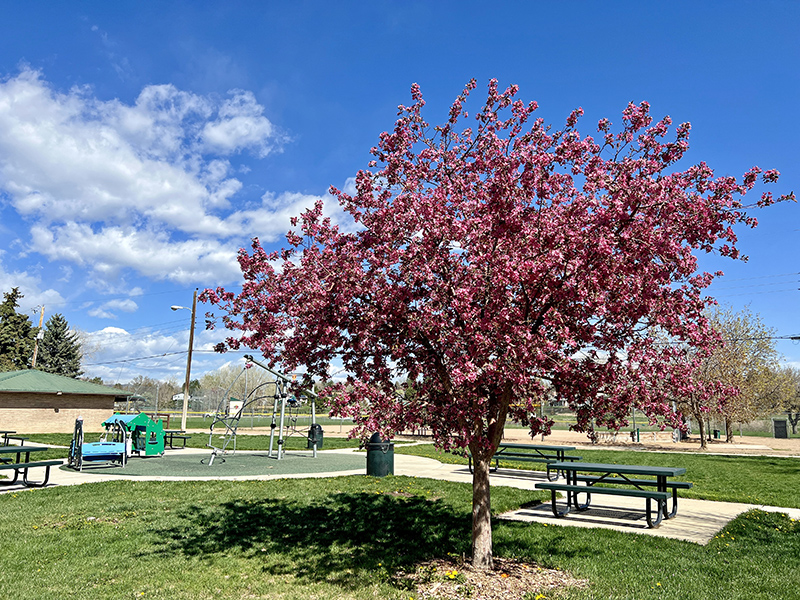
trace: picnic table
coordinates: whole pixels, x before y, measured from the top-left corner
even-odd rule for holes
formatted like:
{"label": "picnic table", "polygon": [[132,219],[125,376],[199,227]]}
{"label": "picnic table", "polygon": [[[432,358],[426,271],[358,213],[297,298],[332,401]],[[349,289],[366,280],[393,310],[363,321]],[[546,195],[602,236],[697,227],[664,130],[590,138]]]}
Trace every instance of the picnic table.
{"label": "picnic table", "polygon": [[[170,449],[180,449],[186,447],[186,441],[192,436],[186,434],[185,430],[167,429],[163,431],[164,435],[164,439],[165,445],[169,445]],[[174,441],[178,439],[182,441],[182,445],[176,448],[174,445]]]}
{"label": "picnic table", "polygon": [[[581,457],[567,455],[566,453],[576,450],[575,446],[511,443],[500,443],[493,457],[495,464],[494,469],[489,470],[493,472],[498,470],[500,459],[524,462],[540,462],[547,463],[546,471],[548,480],[557,479],[560,471],[556,470],[555,479],[551,475],[552,465],[557,462],[563,462],[567,460],[580,460]],[[472,458],[468,452],[469,471],[473,473]]]}
{"label": "picnic table", "polygon": [[7,446],[10,445],[10,441],[12,440],[16,440],[20,444],[18,445],[23,446],[25,441],[31,439],[28,437],[12,435],[6,435],[5,437],[6,441],[5,445]]}
{"label": "picnic table", "polygon": [[[14,470],[14,476],[12,480],[8,481],[0,481],[1,485],[11,485],[17,482],[21,472],[22,474],[22,481],[25,486],[30,487],[43,487],[48,483],[51,466],[55,466],[63,464],[63,459],[38,461],[31,461],[30,456],[32,453],[50,450],[44,446],[2,446],[0,449],[0,470]],[[43,481],[39,482],[33,482],[28,479],[29,469],[37,467],[45,467],[45,475]]]}
{"label": "picnic table", "polygon": [[[659,526],[663,518],[670,519],[676,516],[678,507],[677,489],[690,489],[693,483],[670,480],[686,473],[686,469],[681,467],[672,467],[572,462],[550,463],[549,468],[565,473],[566,483],[537,483],[535,488],[550,490],[553,514],[557,517],[564,517],[573,509],[581,511],[589,508],[592,494],[601,494],[642,498],[646,500],[646,515],[648,526],[652,528]],[[557,491],[566,492],[566,509],[558,510],[556,503],[556,495]],[[657,502],[657,515],[654,520],[651,509],[651,499]],[[586,502],[582,504],[578,501],[579,494],[586,494]],[[668,511],[668,499],[672,494],[672,508]]]}
{"label": "picnic table", "polygon": [[3,437],[3,442],[0,446],[7,446],[9,443],[9,436],[16,433],[16,431],[12,430],[0,430],[0,435],[4,436]]}

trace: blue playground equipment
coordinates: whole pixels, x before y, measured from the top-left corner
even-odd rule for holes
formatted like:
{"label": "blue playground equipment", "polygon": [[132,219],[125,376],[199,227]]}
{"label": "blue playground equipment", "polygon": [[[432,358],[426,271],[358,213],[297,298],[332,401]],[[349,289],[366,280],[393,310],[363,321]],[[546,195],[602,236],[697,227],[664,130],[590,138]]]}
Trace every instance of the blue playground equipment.
{"label": "blue playground equipment", "polygon": [[71,445],[68,456],[68,467],[82,471],[85,462],[103,462],[111,464],[118,462],[123,468],[126,463],[128,454],[126,448],[127,434],[120,424],[116,423],[106,430],[100,442],[84,443],[83,420],[80,416],[76,421]]}
{"label": "blue playground equipment", "polygon": [[123,467],[127,464],[127,459],[135,453],[139,456],[161,456],[164,452],[164,439],[163,426],[160,420],[156,422],[144,413],[133,415],[116,414],[102,423],[105,430],[98,442],[84,442],[83,421],[81,417],[76,420],[73,438],[68,456],[68,466],[81,471],[85,462],[118,464]]}

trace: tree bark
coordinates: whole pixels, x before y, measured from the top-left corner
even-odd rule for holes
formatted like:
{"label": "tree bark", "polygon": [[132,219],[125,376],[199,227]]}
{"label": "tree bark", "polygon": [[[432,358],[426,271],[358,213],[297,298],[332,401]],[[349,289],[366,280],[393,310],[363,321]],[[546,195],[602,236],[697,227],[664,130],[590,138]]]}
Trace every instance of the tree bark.
{"label": "tree bark", "polygon": [[708,446],[708,443],[706,439],[706,428],[704,420],[702,416],[696,420],[698,420],[699,431],[701,444],[700,449],[702,450],[706,450]]}
{"label": "tree bark", "polygon": [[726,418],[725,420],[726,432],[726,443],[734,443],[734,438],[733,423],[730,419]]}
{"label": "tree bark", "polygon": [[490,492],[489,472],[491,461],[491,456],[484,456],[484,452],[479,456],[473,454],[474,471],[473,476],[472,540],[472,564],[474,568],[488,570],[493,568],[492,538],[491,521]]}
{"label": "tree bark", "polygon": [[800,413],[792,414],[790,410],[789,412],[787,412],[789,421],[792,427],[792,434],[797,434],[797,425],[800,420]]}

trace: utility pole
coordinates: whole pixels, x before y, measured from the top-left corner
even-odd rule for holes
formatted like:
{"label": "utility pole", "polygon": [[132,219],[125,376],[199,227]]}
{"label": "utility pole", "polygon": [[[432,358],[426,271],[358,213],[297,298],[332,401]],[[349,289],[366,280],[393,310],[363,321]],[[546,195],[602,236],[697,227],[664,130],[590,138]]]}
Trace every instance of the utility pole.
{"label": "utility pole", "polygon": [[[193,343],[195,322],[197,295],[197,288],[193,295],[193,301],[191,309],[191,320],[187,361],[183,399],[182,415],[181,420],[181,430],[186,430],[186,425],[188,409],[190,377]],[[170,307],[173,311],[188,308],[178,305]]]}
{"label": "utility pole", "polygon": [[31,368],[35,370],[38,351],[39,340],[43,339],[43,331],[42,331],[44,311],[45,311],[45,306],[41,304],[40,309],[39,330],[36,336]]}

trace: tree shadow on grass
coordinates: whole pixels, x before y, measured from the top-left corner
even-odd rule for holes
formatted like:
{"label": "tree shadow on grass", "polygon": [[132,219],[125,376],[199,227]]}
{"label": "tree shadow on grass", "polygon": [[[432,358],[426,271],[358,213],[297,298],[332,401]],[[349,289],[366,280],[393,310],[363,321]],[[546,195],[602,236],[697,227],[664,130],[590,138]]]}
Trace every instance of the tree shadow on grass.
{"label": "tree shadow on grass", "polygon": [[250,501],[238,500],[209,507],[193,505],[178,514],[178,524],[159,532],[168,539],[161,551],[168,554],[181,551],[185,555],[207,557],[234,552],[259,560],[263,572],[272,575],[291,574],[302,580],[334,583],[348,587],[363,585],[363,574],[384,567],[389,570],[448,553],[462,554],[469,550],[470,532],[470,515],[456,511],[441,500],[389,494],[341,493],[305,503],[268,498]]}

